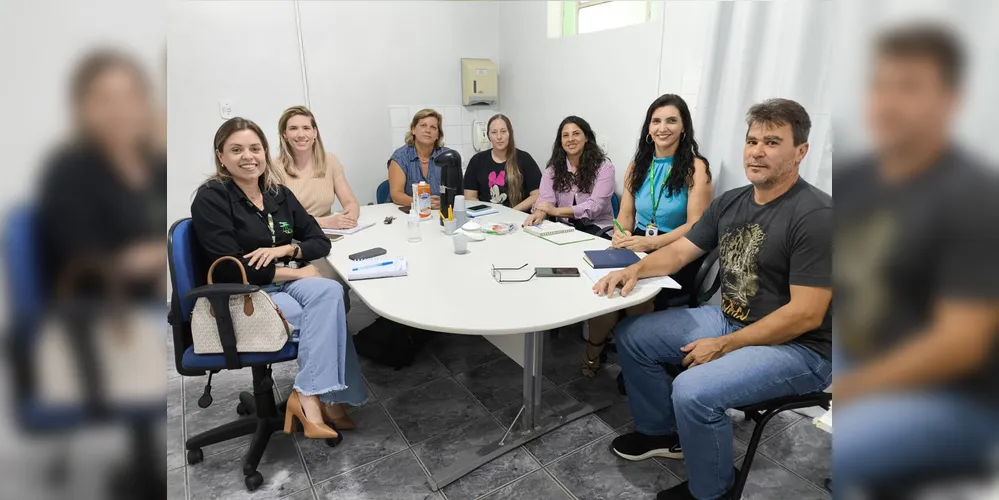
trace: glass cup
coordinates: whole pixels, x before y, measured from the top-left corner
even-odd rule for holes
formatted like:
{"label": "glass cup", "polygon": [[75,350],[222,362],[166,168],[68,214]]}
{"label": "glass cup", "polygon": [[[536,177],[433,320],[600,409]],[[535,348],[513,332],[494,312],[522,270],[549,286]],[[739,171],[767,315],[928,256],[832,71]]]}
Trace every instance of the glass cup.
{"label": "glass cup", "polygon": [[407,240],[411,243],[416,243],[422,241],[421,226],[421,222],[419,218],[415,217],[407,217]]}

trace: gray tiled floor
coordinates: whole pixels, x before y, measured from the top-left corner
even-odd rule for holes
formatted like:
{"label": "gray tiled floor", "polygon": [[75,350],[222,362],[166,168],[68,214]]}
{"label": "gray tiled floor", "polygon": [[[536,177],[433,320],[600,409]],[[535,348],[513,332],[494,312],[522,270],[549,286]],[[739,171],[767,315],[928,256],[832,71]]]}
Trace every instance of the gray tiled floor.
{"label": "gray tiled floor", "polygon": [[[630,462],[618,458],[608,449],[611,439],[632,429],[627,399],[617,393],[615,378],[621,369],[611,363],[593,379],[579,377],[578,358],[583,346],[577,329],[565,328],[546,345],[543,414],[550,414],[579,402],[614,402],[610,407],[580,419],[505,454],[436,493],[427,486],[427,476],[472,457],[478,446],[498,439],[519,410],[520,368],[480,337],[442,335],[427,345],[413,366],[397,371],[362,361],[362,368],[372,401],[351,411],[359,429],[345,432],[343,442],[336,448],[299,436],[274,435],[258,468],[266,482],[253,494],[246,492],[240,470],[249,437],[206,448],[204,462],[187,467],[183,442],[186,437],[236,418],[237,392],[250,389],[250,371],[218,374],[212,379],[214,403],[207,409],[197,407],[204,379],[171,377],[169,384],[167,446],[169,498],[178,500],[282,498],[291,500],[354,499],[525,499],[654,498],[658,491],[687,479],[684,462],[664,459]],[[818,485],[829,475],[831,438],[794,413],[785,413],[770,423],[753,464],[744,499],[830,499],[829,494]],[[276,393],[286,398],[297,368],[294,361],[274,367]],[[736,465],[741,465],[753,424],[737,423],[734,428]],[[357,331],[375,318],[355,296],[349,316],[351,331]]]}

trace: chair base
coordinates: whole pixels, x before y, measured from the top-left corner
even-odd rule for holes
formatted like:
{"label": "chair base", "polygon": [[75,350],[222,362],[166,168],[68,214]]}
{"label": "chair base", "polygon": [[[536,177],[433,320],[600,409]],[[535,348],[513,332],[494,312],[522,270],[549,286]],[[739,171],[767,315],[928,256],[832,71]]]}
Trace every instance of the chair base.
{"label": "chair base", "polygon": [[[219,426],[191,437],[185,442],[188,464],[193,465],[203,460],[202,447],[253,434],[250,445],[244,457],[242,470],[248,490],[253,491],[262,484],[263,478],[256,469],[273,433],[284,430],[284,402],[280,406],[274,402],[273,383],[270,378],[270,368],[266,366],[252,366],[254,388],[252,405],[255,415],[251,418],[243,418]],[[249,401],[245,401],[247,393],[242,393],[240,398],[245,410],[252,410],[246,407]]]}

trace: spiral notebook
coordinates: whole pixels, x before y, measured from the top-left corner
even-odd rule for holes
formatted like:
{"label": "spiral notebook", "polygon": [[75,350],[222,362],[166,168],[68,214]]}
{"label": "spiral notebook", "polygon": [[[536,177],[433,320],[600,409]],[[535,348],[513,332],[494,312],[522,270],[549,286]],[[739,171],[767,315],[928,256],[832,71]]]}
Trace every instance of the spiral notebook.
{"label": "spiral notebook", "polygon": [[357,263],[353,263],[351,268],[347,275],[348,281],[405,276],[408,274],[408,267],[406,259],[399,257],[378,257],[361,261]]}
{"label": "spiral notebook", "polygon": [[585,241],[594,239],[594,236],[584,232],[578,231],[573,227],[559,222],[543,221],[542,223],[534,226],[526,226],[524,229],[525,232],[559,245],[563,245]]}
{"label": "spiral notebook", "polygon": [[576,231],[574,227],[559,222],[543,221],[541,223],[533,226],[528,226],[524,227],[524,231],[536,236],[545,237]]}
{"label": "spiral notebook", "polygon": [[323,229],[324,234],[329,235],[350,235],[362,230],[373,226],[376,223],[372,221],[358,221],[357,225],[353,228],[347,229]]}

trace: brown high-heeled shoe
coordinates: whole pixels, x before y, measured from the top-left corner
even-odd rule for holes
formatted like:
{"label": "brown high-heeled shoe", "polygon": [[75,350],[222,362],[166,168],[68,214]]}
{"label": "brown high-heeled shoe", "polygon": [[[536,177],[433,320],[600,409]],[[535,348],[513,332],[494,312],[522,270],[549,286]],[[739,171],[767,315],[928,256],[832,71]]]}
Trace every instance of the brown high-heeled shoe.
{"label": "brown high-heeled shoe", "polygon": [[338,430],[353,430],[357,427],[346,412],[341,416],[334,416],[332,410],[331,405],[326,404],[322,404],[322,413],[324,422]]}
{"label": "brown high-heeled shoe", "polygon": [[599,372],[603,358],[603,347],[606,342],[606,338],[601,342],[596,344],[588,340],[587,341],[590,346],[600,348],[596,357],[590,358],[587,352],[587,349],[584,349],[581,364],[582,373],[585,377],[592,378]]}
{"label": "brown high-heeled shoe", "polygon": [[306,418],[304,410],[300,400],[298,392],[292,391],[287,402],[284,431],[287,434],[291,434],[296,431],[298,427],[302,428],[305,437],[319,439],[336,439],[338,436],[337,432],[324,424],[317,424],[310,421]]}

